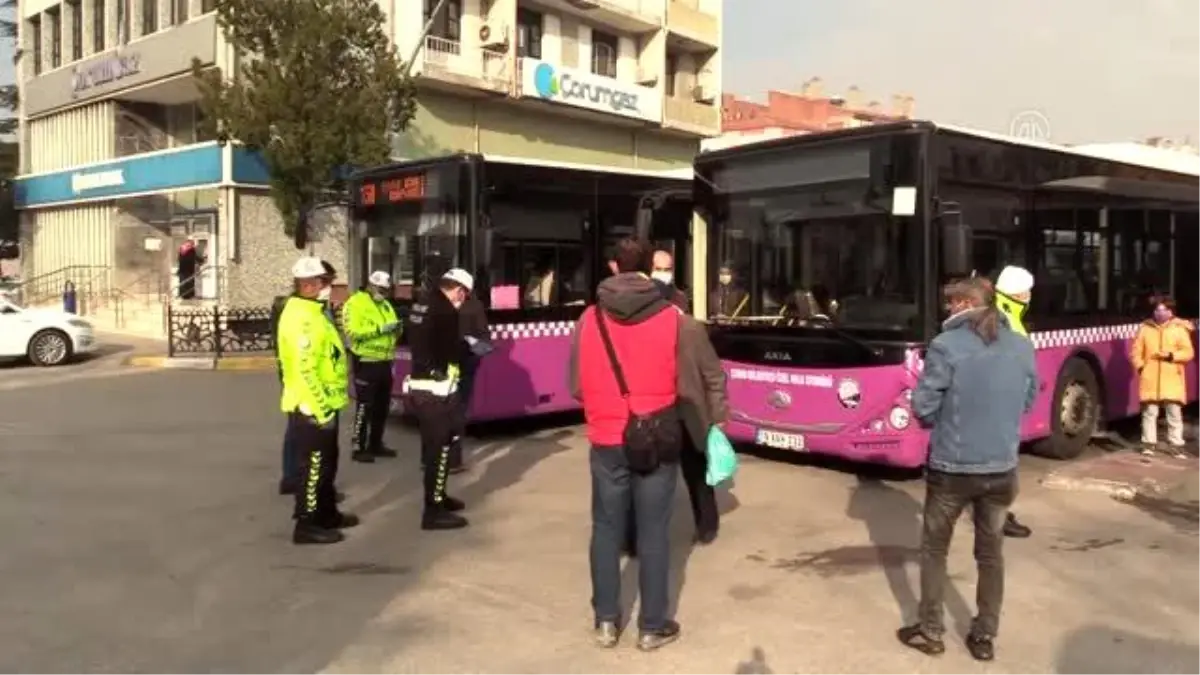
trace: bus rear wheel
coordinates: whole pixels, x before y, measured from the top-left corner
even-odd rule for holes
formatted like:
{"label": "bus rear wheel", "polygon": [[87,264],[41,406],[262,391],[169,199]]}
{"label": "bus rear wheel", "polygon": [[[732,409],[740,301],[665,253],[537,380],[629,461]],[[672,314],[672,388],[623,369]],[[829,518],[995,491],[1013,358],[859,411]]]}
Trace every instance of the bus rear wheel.
{"label": "bus rear wheel", "polygon": [[1055,387],[1051,408],[1051,435],[1035,444],[1033,449],[1035,453],[1058,460],[1070,460],[1081,456],[1099,426],[1100,407],[1101,401],[1097,379],[1094,370],[1081,358],[1071,358],[1061,369]]}

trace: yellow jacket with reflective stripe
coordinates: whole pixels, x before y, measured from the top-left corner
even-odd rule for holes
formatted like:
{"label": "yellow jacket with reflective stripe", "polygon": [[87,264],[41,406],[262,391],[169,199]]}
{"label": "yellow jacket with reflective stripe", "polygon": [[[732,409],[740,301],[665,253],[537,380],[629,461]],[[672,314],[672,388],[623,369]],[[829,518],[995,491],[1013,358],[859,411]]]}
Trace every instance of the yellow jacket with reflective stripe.
{"label": "yellow jacket with reflective stripe", "polygon": [[997,308],[1008,320],[1010,328],[1015,332],[1023,336],[1028,337],[1028,332],[1022,321],[1022,318],[1026,305],[1010,297],[996,291],[995,296],[995,303]]}
{"label": "yellow jacket with reflective stripe", "polygon": [[320,423],[325,423],[348,404],[348,377],[345,350],[336,328],[325,313],[323,303],[293,295],[287,302],[280,316],[278,330],[278,350],[283,389],[281,399],[281,410],[286,413],[298,411],[310,416]]}
{"label": "yellow jacket with reflective stripe", "polygon": [[394,360],[398,333],[383,331],[384,326],[397,322],[397,317],[390,301],[386,300],[378,301],[366,290],[360,290],[352,295],[344,304],[342,310],[342,327],[350,343],[350,350],[362,360],[372,362]]}

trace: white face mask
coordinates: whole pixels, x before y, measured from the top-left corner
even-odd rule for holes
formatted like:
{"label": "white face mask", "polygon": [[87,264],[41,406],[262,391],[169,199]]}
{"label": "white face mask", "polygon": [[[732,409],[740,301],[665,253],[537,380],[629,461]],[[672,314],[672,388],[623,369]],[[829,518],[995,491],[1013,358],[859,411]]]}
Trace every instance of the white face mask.
{"label": "white face mask", "polygon": [[719,283],[723,285],[729,285],[732,281],[732,276],[723,274],[719,276]]}
{"label": "white face mask", "polygon": [[370,287],[370,293],[374,300],[381,301],[385,298],[385,294],[383,290],[377,287]]}
{"label": "white face mask", "polygon": [[330,300],[332,291],[332,288],[328,286],[324,287],[318,292],[317,299],[321,301],[326,302]]}
{"label": "white face mask", "polygon": [[664,284],[670,285],[673,281],[673,273],[669,271],[660,271],[652,271],[651,278]]}

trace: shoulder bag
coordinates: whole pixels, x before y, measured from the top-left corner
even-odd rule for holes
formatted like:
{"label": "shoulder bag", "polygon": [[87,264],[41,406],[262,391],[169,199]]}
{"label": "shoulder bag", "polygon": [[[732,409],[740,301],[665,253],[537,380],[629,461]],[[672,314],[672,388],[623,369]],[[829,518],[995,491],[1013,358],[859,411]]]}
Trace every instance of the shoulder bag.
{"label": "shoulder bag", "polygon": [[632,410],[628,385],[614,348],[602,310],[596,306],[595,313],[599,332],[621,395],[627,405],[628,417],[623,434],[623,449],[631,471],[643,474],[653,472],[662,464],[677,462],[682,448],[682,429],[675,401],[663,408],[645,415],[636,413]]}

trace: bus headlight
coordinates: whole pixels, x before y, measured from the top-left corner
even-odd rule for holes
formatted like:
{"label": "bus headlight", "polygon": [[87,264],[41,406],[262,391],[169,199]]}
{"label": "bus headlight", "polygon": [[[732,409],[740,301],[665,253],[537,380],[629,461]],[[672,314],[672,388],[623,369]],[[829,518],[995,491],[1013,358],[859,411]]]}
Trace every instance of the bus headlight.
{"label": "bus headlight", "polygon": [[905,429],[910,425],[911,419],[911,413],[905,408],[898,406],[891,409],[889,416],[889,423],[896,430],[901,431]]}

